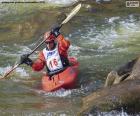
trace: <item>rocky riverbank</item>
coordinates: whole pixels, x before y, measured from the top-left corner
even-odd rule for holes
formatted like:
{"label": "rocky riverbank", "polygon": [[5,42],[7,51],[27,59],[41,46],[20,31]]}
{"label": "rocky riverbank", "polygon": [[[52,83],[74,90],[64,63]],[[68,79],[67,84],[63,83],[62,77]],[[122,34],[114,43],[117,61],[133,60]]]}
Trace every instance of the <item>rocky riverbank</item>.
{"label": "rocky riverbank", "polygon": [[110,72],[107,77],[105,85],[105,88],[103,88],[95,92],[84,98],[83,99],[83,106],[79,114],[79,115],[83,115],[91,113],[95,113],[95,111],[105,112],[115,110],[121,110],[122,108],[127,112],[131,114],[139,113],[140,111],[139,107],[140,107],[140,67],[140,57],[131,61],[120,67],[116,70]]}

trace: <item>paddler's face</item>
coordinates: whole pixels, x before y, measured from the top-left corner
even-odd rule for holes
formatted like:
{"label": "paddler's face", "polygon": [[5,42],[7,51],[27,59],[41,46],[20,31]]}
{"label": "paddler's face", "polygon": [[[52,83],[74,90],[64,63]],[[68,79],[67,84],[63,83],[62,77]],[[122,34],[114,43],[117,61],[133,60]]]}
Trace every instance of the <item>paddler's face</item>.
{"label": "paddler's face", "polygon": [[54,41],[49,41],[51,42],[46,42],[47,48],[50,50],[54,49],[54,44],[55,46]]}

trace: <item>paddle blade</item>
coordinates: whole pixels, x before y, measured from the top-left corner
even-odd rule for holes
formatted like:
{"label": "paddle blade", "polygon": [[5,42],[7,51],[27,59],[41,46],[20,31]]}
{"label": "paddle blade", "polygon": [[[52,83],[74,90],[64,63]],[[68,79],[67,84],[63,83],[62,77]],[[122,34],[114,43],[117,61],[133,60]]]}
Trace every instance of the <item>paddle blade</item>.
{"label": "paddle blade", "polygon": [[67,17],[61,24],[62,25],[66,23],[79,11],[81,7],[81,4],[78,4],[70,13]]}

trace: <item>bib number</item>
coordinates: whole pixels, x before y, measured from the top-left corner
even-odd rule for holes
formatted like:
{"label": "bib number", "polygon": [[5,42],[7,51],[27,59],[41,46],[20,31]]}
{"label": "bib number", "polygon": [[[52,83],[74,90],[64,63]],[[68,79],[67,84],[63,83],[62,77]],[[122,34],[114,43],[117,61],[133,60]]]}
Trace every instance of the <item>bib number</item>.
{"label": "bib number", "polygon": [[54,59],[49,62],[51,68],[53,69],[55,69],[53,68],[58,66],[58,63],[56,59]]}

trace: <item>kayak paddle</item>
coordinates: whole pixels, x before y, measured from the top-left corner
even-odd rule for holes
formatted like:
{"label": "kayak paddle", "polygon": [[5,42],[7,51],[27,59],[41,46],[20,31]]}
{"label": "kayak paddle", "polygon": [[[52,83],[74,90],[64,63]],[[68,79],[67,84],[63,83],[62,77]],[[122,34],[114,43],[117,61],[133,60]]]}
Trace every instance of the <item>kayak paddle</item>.
{"label": "kayak paddle", "polygon": [[[69,14],[66,18],[60,25],[59,28],[60,26],[60,28],[70,20],[73,16],[77,14],[77,13],[80,9],[81,8],[81,4],[78,4]],[[19,66],[21,65],[21,63],[17,63],[19,64],[16,64],[8,71],[3,75],[0,79],[4,79],[5,78],[13,71]],[[34,48],[31,53],[28,54],[28,57],[36,51],[46,40],[44,39],[41,43]],[[48,35],[48,37],[49,37],[49,36]]]}

